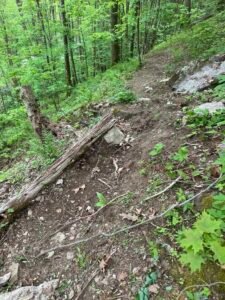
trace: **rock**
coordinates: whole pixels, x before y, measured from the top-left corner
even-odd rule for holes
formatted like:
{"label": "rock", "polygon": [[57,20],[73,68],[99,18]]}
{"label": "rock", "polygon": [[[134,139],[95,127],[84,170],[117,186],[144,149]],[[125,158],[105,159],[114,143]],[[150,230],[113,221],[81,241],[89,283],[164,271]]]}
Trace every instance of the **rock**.
{"label": "rock", "polygon": [[67,252],[66,256],[67,260],[73,260],[74,258],[74,253],[72,252]]}
{"label": "rock", "polygon": [[53,281],[45,282],[38,286],[32,286],[22,287],[11,292],[5,293],[0,295],[0,299],[3,300],[20,300],[24,299],[29,300],[45,300],[52,299],[55,293],[55,291],[58,286],[58,280],[51,280]]}
{"label": "rock", "polygon": [[19,265],[18,263],[12,263],[12,264],[9,268],[10,273],[11,271],[10,283],[12,284],[16,283],[18,279]]}
{"label": "rock", "polygon": [[28,209],[28,214],[27,212],[28,217],[31,217],[33,213],[31,209]]}
{"label": "rock", "polygon": [[75,290],[70,290],[68,297],[69,300],[73,299],[75,294],[74,291]]}
{"label": "rock", "polygon": [[105,141],[110,144],[119,145],[124,140],[125,136],[122,132],[118,127],[113,127],[104,137]]}
{"label": "rock", "polygon": [[51,252],[48,252],[47,258],[49,259],[54,256],[55,252],[53,251],[49,251]]}
{"label": "rock", "polygon": [[56,185],[62,185],[63,183],[63,179],[58,179],[56,183]]}
{"label": "rock", "polygon": [[11,272],[8,273],[4,275],[5,276],[0,277],[0,288],[7,284],[10,279],[11,275]]}
{"label": "rock", "polygon": [[66,238],[65,234],[61,233],[63,232],[59,232],[54,236],[53,236],[51,240],[55,243],[57,244],[61,244]]}
{"label": "rock", "polygon": [[209,103],[205,103],[200,105],[194,109],[195,112],[199,114],[201,114],[203,113],[201,112],[206,110],[211,114],[215,113],[217,110],[225,109],[225,107],[223,103],[224,102],[207,102]]}
{"label": "rock", "polygon": [[198,91],[201,91],[210,87],[218,82],[218,76],[224,74],[225,72],[225,63],[224,59],[222,62],[223,57],[221,55],[221,58],[216,61],[209,63],[206,65],[200,68],[197,72],[190,74],[190,72],[186,73],[186,76],[179,82],[174,84],[173,87],[174,90],[179,93],[194,93]]}

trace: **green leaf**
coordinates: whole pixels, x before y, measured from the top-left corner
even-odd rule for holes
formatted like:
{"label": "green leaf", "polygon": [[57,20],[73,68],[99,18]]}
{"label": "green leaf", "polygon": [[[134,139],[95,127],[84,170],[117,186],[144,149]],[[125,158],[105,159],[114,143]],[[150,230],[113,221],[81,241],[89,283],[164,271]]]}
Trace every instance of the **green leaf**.
{"label": "green leaf", "polygon": [[216,233],[216,231],[221,230],[222,225],[222,221],[214,219],[212,216],[205,211],[204,211],[196,222],[195,221],[194,227],[199,231],[203,233]]}
{"label": "green leaf", "polygon": [[185,265],[189,266],[192,273],[197,271],[201,269],[202,264],[205,262],[204,258],[200,254],[196,254],[191,250],[189,250],[189,251],[180,255],[180,262],[184,265]]}
{"label": "green leaf", "polygon": [[195,229],[187,229],[181,232],[184,237],[180,239],[179,244],[180,242],[181,247],[188,250],[191,247],[194,253],[195,254],[199,253],[198,252],[203,250],[203,239],[202,232],[199,231]]}
{"label": "green leaf", "polygon": [[189,151],[188,151],[187,147],[181,147],[175,154],[172,158],[174,160],[180,162],[185,162],[183,161],[187,160]]}
{"label": "green leaf", "polygon": [[107,201],[105,197],[102,193],[98,193],[98,191],[96,194],[99,201],[95,204],[96,207],[100,207],[100,208],[105,206],[107,203]]}
{"label": "green leaf", "polygon": [[162,143],[158,143],[158,145],[157,143],[149,153],[149,155],[153,157],[159,155],[165,147],[166,146]]}
{"label": "green leaf", "polygon": [[210,249],[212,250],[214,254],[214,258],[219,261],[220,264],[225,264],[225,247],[221,245],[219,241],[217,240],[213,241],[212,240],[209,244]]}

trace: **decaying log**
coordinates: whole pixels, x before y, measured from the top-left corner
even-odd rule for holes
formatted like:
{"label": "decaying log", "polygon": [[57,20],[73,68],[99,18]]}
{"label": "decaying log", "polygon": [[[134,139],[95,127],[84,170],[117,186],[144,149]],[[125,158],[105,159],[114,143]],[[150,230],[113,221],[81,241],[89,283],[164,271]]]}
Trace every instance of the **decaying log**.
{"label": "decaying log", "polygon": [[50,132],[55,136],[58,137],[62,136],[62,130],[58,124],[52,122],[46,117],[41,113],[39,105],[36,99],[32,89],[30,86],[22,86],[21,91],[21,98],[26,108],[27,114],[30,121],[34,130],[38,137],[42,140],[43,138],[43,131],[46,130]]}
{"label": "decaying log", "polygon": [[7,203],[3,204],[0,208],[0,215],[7,215],[8,209],[13,209],[13,214],[27,206],[37,195],[45,186],[55,181],[62,173],[65,169],[82,155],[93,143],[112,128],[116,122],[110,113],[109,115],[107,115],[95,126],[83,137],[76,143],[69,148],[63,155],[52,164],[52,166],[36,179],[29,187],[22,190],[19,195],[12,197]]}

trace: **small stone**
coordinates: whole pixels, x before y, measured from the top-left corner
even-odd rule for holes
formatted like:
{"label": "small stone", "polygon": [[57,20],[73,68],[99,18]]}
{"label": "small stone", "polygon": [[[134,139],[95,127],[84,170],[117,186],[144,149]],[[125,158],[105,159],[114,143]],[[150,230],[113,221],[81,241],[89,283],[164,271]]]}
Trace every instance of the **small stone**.
{"label": "small stone", "polygon": [[75,292],[74,294],[74,290],[70,290],[68,297],[69,300],[70,298],[70,300],[74,298]]}
{"label": "small stone", "polygon": [[31,217],[33,213],[31,209],[29,209],[27,214],[29,218],[30,217]]}
{"label": "small stone", "polygon": [[0,288],[7,284],[7,283],[9,280],[11,276],[11,272],[8,273],[4,275],[5,276],[0,277]]}
{"label": "small stone", "polygon": [[41,220],[39,221],[44,221],[44,217],[41,216],[39,219]]}
{"label": "small stone", "polygon": [[9,268],[10,273],[11,271],[10,283],[12,284],[16,283],[18,279],[19,265],[18,263],[12,263],[12,264]]}
{"label": "small stone", "polygon": [[74,253],[72,252],[67,252],[66,256],[67,260],[73,260],[74,258]]}
{"label": "small stone", "polygon": [[58,209],[55,211],[59,214],[62,213],[62,209]]}
{"label": "small stone", "polygon": [[61,233],[63,232],[59,232],[54,236],[52,237],[52,241],[58,244],[61,244],[66,238],[65,234]]}
{"label": "small stone", "polygon": [[104,137],[105,141],[110,144],[117,145],[122,144],[120,143],[124,140],[125,136],[121,130],[117,127],[113,127]]}
{"label": "small stone", "polygon": [[62,185],[63,183],[63,179],[58,179],[56,183],[56,185]]}
{"label": "small stone", "polygon": [[54,256],[55,252],[53,251],[49,252],[48,253],[47,258],[49,258],[49,259]]}

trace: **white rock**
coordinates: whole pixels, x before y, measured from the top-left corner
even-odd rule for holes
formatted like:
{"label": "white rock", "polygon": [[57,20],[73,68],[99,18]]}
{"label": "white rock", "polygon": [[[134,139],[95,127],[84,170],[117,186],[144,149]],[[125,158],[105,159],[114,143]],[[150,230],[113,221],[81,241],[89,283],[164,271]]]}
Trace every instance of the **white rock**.
{"label": "white rock", "polygon": [[110,144],[118,145],[123,141],[125,136],[124,135],[121,130],[117,127],[113,127],[104,137],[105,141]]}
{"label": "white rock", "polygon": [[71,290],[68,296],[69,300],[73,299],[75,294],[73,290]]}
{"label": "white rock", "polygon": [[8,273],[4,275],[5,276],[0,277],[0,288],[4,286],[6,283],[7,285],[7,283],[9,280],[11,276],[11,272]]}
{"label": "white rock", "polygon": [[2,294],[0,295],[0,299],[3,300],[20,300],[24,299],[29,300],[44,300],[51,299],[54,295],[55,290],[58,286],[58,280],[51,280],[53,281],[45,282],[38,286],[32,286],[22,287],[11,292]]}
{"label": "white rock", "polygon": [[14,261],[10,267],[9,268],[10,273],[11,271],[10,283],[13,284],[16,282],[17,282],[18,279],[19,265],[18,263],[14,263]]}
{"label": "white rock", "polygon": [[48,252],[47,258],[49,258],[49,259],[54,256],[55,252],[53,251],[49,251],[51,252]]}
{"label": "white rock", "polygon": [[63,183],[63,179],[58,179],[56,183],[56,185],[62,185]]}
{"label": "white rock", "polygon": [[54,236],[53,236],[51,240],[57,244],[61,244],[66,238],[65,234],[61,232],[59,232]]}
{"label": "white rock", "polygon": [[67,260],[73,260],[74,258],[74,253],[72,252],[67,252],[66,256]]}
{"label": "white rock", "polygon": [[223,103],[224,102],[208,102],[210,103],[205,103],[200,105],[194,109],[195,112],[199,114],[201,114],[203,113],[201,112],[206,110],[211,114],[215,113],[217,110],[225,109],[225,107]]}
{"label": "white rock", "polygon": [[31,217],[32,215],[33,214],[31,209],[29,209],[27,215],[28,213],[28,217]]}

